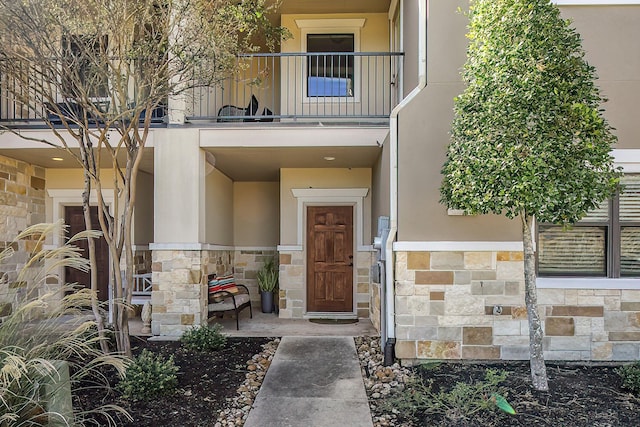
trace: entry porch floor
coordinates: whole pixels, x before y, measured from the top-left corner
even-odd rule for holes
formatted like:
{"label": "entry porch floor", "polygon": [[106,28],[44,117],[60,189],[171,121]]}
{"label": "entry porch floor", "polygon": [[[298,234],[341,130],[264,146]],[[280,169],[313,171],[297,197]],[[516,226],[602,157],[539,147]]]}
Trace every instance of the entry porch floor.
{"label": "entry porch floor", "polygon": [[[228,315],[221,319],[212,319],[209,324],[212,325],[218,323],[222,325],[222,331],[227,335],[233,337],[272,337],[295,336],[375,336],[379,335],[370,320],[366,318],[360,318],[356,323],[342,324],[323,324],[315,323],[307,319],[281,319],[274,313],[262,313],[259,308],[253,307],[253,318],[249,318],[249,310],[243,310],[240,314],[240,329],[236,331],[236,324],[235,317]],[[130,318],[130,334],[141,336],[142,323],[140,317]]]}

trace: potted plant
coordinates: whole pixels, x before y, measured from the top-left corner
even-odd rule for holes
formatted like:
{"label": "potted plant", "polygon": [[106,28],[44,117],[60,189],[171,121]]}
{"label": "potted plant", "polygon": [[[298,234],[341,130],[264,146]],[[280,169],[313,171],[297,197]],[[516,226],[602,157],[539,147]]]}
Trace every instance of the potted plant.
{"label": "potted plant", "polygon": [[273,312],[274,306],[274,294],[278,285],[279,273],[278,268],[273,258],[272,258],[264,262],[262,268],[257,273],[258,286],[261,297],[261,307],[263,313],[269,313]]}

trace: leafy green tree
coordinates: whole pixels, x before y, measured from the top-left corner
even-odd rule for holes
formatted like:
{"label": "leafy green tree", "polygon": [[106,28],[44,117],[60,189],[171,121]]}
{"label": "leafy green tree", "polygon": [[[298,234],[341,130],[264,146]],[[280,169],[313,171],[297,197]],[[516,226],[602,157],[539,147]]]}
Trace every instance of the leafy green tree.
{"label": "leafy green tree", "polygon": [[469,15],[467,60],[462,74],[467,88],[455,100],[452,139],[442,171],[441,201],[451,208],[461,209],[470,214],[496,213],[511,218],[519,217],[522,223],[524,255],[525,297],[530,328],[530,354],[533,385],[537,390],[548,390],[548,384],[542,346],[543,331],[537,308],[535,257],[532,239],[534,217],[541,221],[569,226],[616,192],[619,182],[619,172],[615,170],[610,152],[616,138],[601,112],[601,104],[605,101],[594,83],[596,76],[595,69],[586,62],[580,36],[560,14],[559,9],[547,0],[472,0]]}
{"label": "leafy green tree", "polygon": [[[153,115],[164,108],[170,98],[183,102],[193,87],[209,87],[226,78],[243,65],[236,60],[238,54],[266,48],[273,49],[287,31],[269,21],[269,16],[278,6],[278,2],[261,0],[0,0],[0,74],[4,82],[3,87],[15,108],[43,121],[51,130],[47,137],[37,141],[65,151],[77,161],[84,171],[83,203],[86,228],[93,229],[89,212],[90,191],[96,189],[100,227],[109,248],[112,275],[116,342],[119,350],[130,356],[127,306],[131,301],[134,265],[131,235],[136,197],[136,182]],[[100,333],[104,330],[99,308],[95,297],[92,305]],[[115,203],[111,212],[104,198],[109,183]],[[34,139],[17,128],[3,128],[25,139]],[[89,257],[93,266],[95,260],[94,241],[89,239]],[[97,290],[96,268],[91,268],[91,288]],[[111,167],[112,177],[101,178],[101,171]],[[177,108],[169,111],[170,116],[180,116]],[[121,271],[125,272],[126,281],[122,281]]]}

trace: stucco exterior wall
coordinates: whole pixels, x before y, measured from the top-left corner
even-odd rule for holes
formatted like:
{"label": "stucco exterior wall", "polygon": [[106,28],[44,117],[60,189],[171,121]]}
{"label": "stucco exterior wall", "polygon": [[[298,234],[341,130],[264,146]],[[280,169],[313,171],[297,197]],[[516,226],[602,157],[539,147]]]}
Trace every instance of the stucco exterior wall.
{"label": "stucco exterior wall", "polygon": [[233,245],[233,234],[234,230],[233,217],[234,195],[234,186],[232,180],[215,168],[210,174],[206,176],[205,189],[205,225],[206,229],[205,238],[205,243],[228,246]]}
{"label": "stucco exterior wall", "polygon": [[153,204],[154,198],[153,175],[140,171],[138,175],[136,186],[136,202],[133,221],[133,232],[132,241],[137,245],[147,245],[153,241],[153,231],[154,217]]}
{"label": "stucco exterior wall", "polygon": [[[153,205],[153,176],[144,172],[139,172],[137,183],[137,193],[136,206],[134,214],[134,224],[132,232],[132,240],[135,245],[147,245],[153,241],[153,226],[154,222]],[[82,169],[51,169],[46,169],[47,190],[79,190],[70,196],[73,200],[67,202],[71,205],[81,205],[82,201],[81,196],[84,185],[84,174]],[[100,174],[101,184],[103,188],[103,194],[108,198],[113,198],[113,171],[109,169],[101,169]],[[53,218],[55,208],[52,197],[46,195],[46,220],[50,222]],[[93,183],[91,188],[96,189]]]}
{"label": "stucco exterior wall", "polygon": [[[440,198],[439,187],[442,179],[440,171],[445,159],[446,148],[450,140],[449,133],[453,115],[453,98],[464,90],[459,73],[466,59],[466,32],[467,18],[455,10],[460,7],[464,10],[469,7],[466,1],[457,0],[449,2],[429,2],[427,87],[399,115],[399,241],[517,241],[521,239],[520,223],[491,215],[476,217],[449,216],[444,206],[438,202]],[[640,132],[635,113],[640,92],[640,75],[637,71],[640,67],[640,27],[634,24],[640,19],[640,6],[597,6],[587,7],[565,6],[562,10],[563,15],[574,19],[574,25],[583,37],[588,61],[597,68],[600,79],[598,83],[609,100],[604,106],[606,114],[620,139],[617,148],[640,148]]]}
{"label": "stucco exterior wall", "polygon": [[279,242],[280,234],[279,229],[280,225],[279,216],[280,205],[279,200],[279,182],[234,182],[233,187],[233,211],[234,215],[233,224],[234,235],[233,240],[235,246],[246,247],[275,247]]}
{"label": "stucco exterior wall", "polygon": [[467,41],[465,37],[467,21],[466,17],[456,11],[458,7],[467,7],[465,1],[429,2],[428,36],[427,87],[399,114],[398,179],[399,186],[398,203],[399,208],[398,225],[398,241],[506,241],[521,240],[520,223],[494,216],[468,217],[448,215],[446,207],[439,203],[440,196],[439,189],[442,178],[440,171],[444,162],[451,122],[453,118],[453,100],[464,88],[458,73],[465,61]]}
{"label": "stucco exterior wall", "polygon": [[390,196],[389,179],[389,142],[389,136],[387,136],[382,146],[382,151],[372,170],[372,179],[371,202],[372,207],[371,224],[371,234],[372,238],[377,235],[377,220],[379,216],[390,216],[389,207]]}
{"label": "stucco exterior wall", "polygon": [[154,210],[155,214],[154,231],[154,243],[169,243],[202,242],[205,238],[204,229],[206,211],[204,202],[205,198],[204,172],[205,168],[204,154],[199,147],[198,131],[191,129],[167,129],[163,132],[158,134],[154,149]]}
{"label": "stucco exterior wall", "polygon": [[574,26],[583,38],[583,46],[586,51],[586,60],[595,67],[599,78],[597,83],[605,97],[610,100],[604,104],[605,114],[619,139],[615,148],[624,149],[640,148],[640,129],[637,118],[638,105],[640,97],[640,29],[640,5],[605,6],[561,6],[562,16],[571,19]]}
{"label": "stucco exterior wall", "polygon": [[363,52],[380,52],[389,50],[389,31],[388,18],[387,14],[381,13],[371,14],[364,13],[362,14],[292,14],[283,14],[281,17],[281,25],[287,28],[291,32],[292,37],[282,43],[281,52],[301,52],[302,42],[301,30],[295,22],[296,19],[312,19],[316,20],[329,19],[365,19],[365,23],[361,31],[361,39],[360,50]]}
{"label": "stucco exterior wall", "polygon": [[[405,54],[403,60],[403,96],[406,96],[418,83],[418,41],[417,37],[418,31],[418,1],[402,1],[403,8],[401,20],[403,29],[402,40],[403,45],[402,50]],[[428,1],[427,3],[430,5],[434,2]]]}
{"label": "stucco exterior wall", "polygon": [[[281,170],[280,193],[280,245],[294,245],[299,244],[297,240],[298,220],[298,211],[297,200],[290,191],[296,188],[313,188],[317,189],[338,188],[371,188],[371,168],[346,168],[342,169],[336,168],[308,169],[286,168]],[[364,198],[363,214],[364,218],[363,231],[363,242],[370,245],[371,239],[371,192]]]}

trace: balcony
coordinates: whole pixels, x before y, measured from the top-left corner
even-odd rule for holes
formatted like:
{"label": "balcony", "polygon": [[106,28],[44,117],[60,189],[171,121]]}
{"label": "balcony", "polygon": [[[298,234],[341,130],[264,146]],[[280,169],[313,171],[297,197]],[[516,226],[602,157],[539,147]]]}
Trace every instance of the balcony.
{"label": "balcony", "polygon": [[401,65],[403,54],[386,52],[374,53],[269,53],[241,55],[238,59],[238,72],[215,87],[196,87],[187,96],[186,121],[202,121],[222,123],[237,122],[288,122],[328,120],[335,121],[383,121],[387,119],[396,103],[395,88],[397,71]]}
{"label": "balcony", "polygon": [[[351,52],[345,53],[329,52],[325,53],[260,53],[239,55],[237,71],[215,86],[195,87],[186,92],[185,122],[206,124],[224,124],[314,122],[385,123],[398,100],[396,85],[404,53],[390,52]],[[32,126],[43,126],[42,107],[37,112],[14,99],[8,89],[18,83],[4,78],[0,80],[0,122],[7,126],[27,125]],[[157,124],[168,121],[160,116],[167,111],[163,109],[153,120]],[[169,110],[173,101],[169,99]]]}

